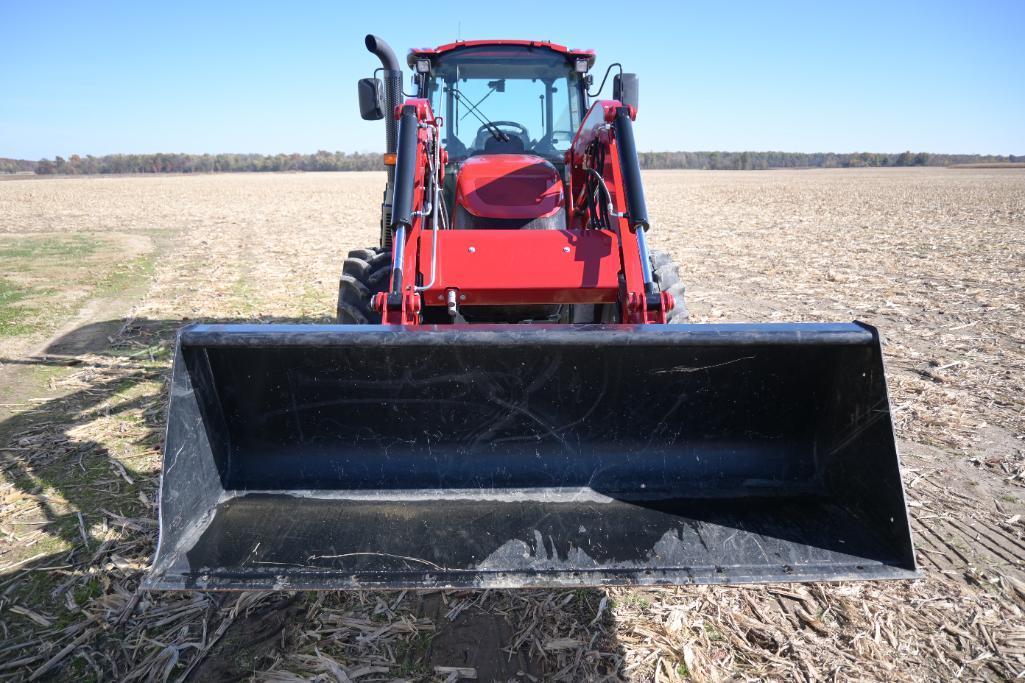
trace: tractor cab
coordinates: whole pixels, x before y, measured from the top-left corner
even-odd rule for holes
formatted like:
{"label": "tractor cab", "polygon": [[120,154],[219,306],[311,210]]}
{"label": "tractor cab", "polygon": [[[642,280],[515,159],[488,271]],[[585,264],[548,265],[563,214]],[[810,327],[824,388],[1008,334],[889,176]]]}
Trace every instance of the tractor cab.
{"label": "tractor cab", "polygon": [[547,42],[519,41],[477,41],[452,43],[435,49],[412,50],[407,61],[415,70],[419,96],[430,101],[433,113],[443,119],[442,144],[448,155],[444,193],[453,229],[491,228],[562,229],[567,228],[565,157],[586,110],[587,71],[594,63],[594,52],[576,51]]}

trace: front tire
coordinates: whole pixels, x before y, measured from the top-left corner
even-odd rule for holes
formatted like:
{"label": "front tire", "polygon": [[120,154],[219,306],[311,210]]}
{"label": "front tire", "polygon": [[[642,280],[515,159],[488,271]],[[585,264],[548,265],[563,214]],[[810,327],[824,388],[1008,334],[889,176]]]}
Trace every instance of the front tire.
{"label": "front tire", "polygon": [[391,254],[381,248],[374,247],[350,251],[344,262],[339,284],[337,308],[337,322],[345,324],[379,324],[382,316],[372,308],[372,300],[377,293],[386,291],[390,283],[391,267]]}
{"label": "front tire", "polygon": [[[659,291],[667,291],[674,297],[675,307],[667,313],[667,324],[677,324],[687,322],[689,315],[685,302],[685,287],[680,278],[678,265],[667,252],[656,251],[651,253],[650,260],[652,268],[652,279]],[[619,304],[603,304],[592,307],[594,312],[584,315],[576,316],[573,322],[598,322],[608,324],[621,323]]]}

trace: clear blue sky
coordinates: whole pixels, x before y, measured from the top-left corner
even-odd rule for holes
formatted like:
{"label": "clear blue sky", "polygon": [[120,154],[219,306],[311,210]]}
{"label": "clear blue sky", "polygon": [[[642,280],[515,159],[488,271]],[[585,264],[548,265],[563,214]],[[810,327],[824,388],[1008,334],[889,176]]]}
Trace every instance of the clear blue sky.
{"label": "clear blue sky", "polygon": [[379,33],[403,56],[409,47],[440,44],[457,38],[537,38],[598,50],[597,78],[612,60],[641,75],[641,107],[636,133],[641,150],[930,151],[935,152],[1025,154],[1025,1],[979,1],[751,3],[626,2],[352,2],[63,2],[0,0],[0,156],[27,158],[124,152],[245,152],[380,151],[383,146],[382,123],[361,121],[356,110],[355,81],[371,73],[377,62],[362,46],[365,32]]}

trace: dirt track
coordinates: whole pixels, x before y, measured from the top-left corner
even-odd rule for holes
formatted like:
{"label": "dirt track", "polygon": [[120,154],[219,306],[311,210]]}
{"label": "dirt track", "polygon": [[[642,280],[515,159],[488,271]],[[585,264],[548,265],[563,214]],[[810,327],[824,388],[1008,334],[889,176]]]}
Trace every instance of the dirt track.
{"label": "dirt track", "polygon": [[[347,250],[374,243],[380,174],[331,174],[21,180],[0,183],[0,248],[33,233],[59,242],[62,235],[115,233],[152,239],[160,255],[125,311],[71,331],[90,344],[51,344],[44,354],[18,355],[59,328],[41,326],[19,339],[1,340],[6,368],[18,366],[17,385],[0,390],[20,397],[0,426],[0,620],[6,633],[0,649],[0,676],[44,675],[215,680],[259,671],[261,679],[385,680],[457,676],[433,667],[474,667],[482,680],[619,677],[638,680],[741,677],[861,679],[1010,678],[1025,670],[1025,496],[1025,294],[1025,171],[919,169],[905,170],[758,172],[658,172],[646,174],[655,246],[669,249],[681,262],[694,320],[863,320],[884,333],[892,400],[924,580],[912,583],[805,586],[407,594],[248,595],[138,595],[134,589],[153,549],[156,486],[168,354],[174,330],[185,319],[326,321],[332,312],[338,267]],[[106,290],[90,301],[117,299]]]}

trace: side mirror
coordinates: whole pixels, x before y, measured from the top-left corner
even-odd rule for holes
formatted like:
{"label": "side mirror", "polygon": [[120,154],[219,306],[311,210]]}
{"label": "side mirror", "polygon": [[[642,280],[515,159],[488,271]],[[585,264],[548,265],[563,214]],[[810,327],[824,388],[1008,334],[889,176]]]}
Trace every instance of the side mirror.
{"label": "side mirror", "polygon": [[359,104],[361,117],[365,120],[378,120],[384,118],[385,114],[385,107],[384,103],[383,86],[381,79],[375,78],[365,78],[358,81],[358,90]]}
{"label": "side mirror", "polygon": [[613,82],[613,99],[620,101],[625,106],[631,106],[636,110],[638,109],[639,91],[639,79],[636,73],[622,73],[615,76]]}

